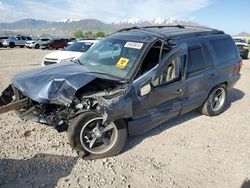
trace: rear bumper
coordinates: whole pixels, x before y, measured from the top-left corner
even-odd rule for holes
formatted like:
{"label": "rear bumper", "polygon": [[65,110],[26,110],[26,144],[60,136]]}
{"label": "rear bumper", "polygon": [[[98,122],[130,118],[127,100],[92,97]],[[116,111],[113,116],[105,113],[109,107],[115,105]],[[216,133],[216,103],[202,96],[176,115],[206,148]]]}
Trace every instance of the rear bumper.
{"label": "rear bumper", "polygon": [[241,77],[241,75],[239,72],[238,74],[234,76],[228,86],[228,89],[232,88],[237,82]]}

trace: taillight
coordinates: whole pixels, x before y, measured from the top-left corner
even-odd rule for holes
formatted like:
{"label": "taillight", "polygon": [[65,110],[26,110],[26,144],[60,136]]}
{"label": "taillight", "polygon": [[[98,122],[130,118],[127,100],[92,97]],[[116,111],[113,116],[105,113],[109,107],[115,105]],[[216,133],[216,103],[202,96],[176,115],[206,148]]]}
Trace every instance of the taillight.
{"label": "taillight", "polygon": [[237,71],[240,72],[242,65],[242,60],[240,60],[237,64]]}

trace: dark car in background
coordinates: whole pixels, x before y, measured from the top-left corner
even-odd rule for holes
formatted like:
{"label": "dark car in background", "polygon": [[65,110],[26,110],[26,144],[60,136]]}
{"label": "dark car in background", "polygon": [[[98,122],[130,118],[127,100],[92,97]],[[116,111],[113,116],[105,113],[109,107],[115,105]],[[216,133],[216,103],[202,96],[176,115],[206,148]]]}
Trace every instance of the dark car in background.
{"label": "dark car in background", "polygon": [[47,42],[49,43],[41,44],[40,47],[42,49],[58,49],[63,48],[67,46],[69,41],[68,39],[53,39],[49,41]]}
{"label": "dark car in background", "polygon": [[247,39],[236,37],[238,38],[233,38],[236,45],[240,54],[240,55],[243,59],[247,59],[248,58],[249,50],[249,45],[246,40]]}
{"label": "dark car in background", "polygon": [[15,75],[12,79],[12,83],[5,89],[0,97],[0,114],[12,109],[23,118],[35,121],[55,127],[60,132],[67,131],[70,145],[82,159],[93,159],[117,155],[122,151],[128,136],[142,134],[165,122],[170,119],[197,109],[203,114],[209,116],[216,116],[223,112],[229,101],[228,92],[240,78],[240,72],[242,61],[235,44],[230,36],[221,31],[213,29],[200,27],[176,25],[177,26],[155,26],[126,28],[112,34],[94,45],[75,61],[70,61],[43,67]]}

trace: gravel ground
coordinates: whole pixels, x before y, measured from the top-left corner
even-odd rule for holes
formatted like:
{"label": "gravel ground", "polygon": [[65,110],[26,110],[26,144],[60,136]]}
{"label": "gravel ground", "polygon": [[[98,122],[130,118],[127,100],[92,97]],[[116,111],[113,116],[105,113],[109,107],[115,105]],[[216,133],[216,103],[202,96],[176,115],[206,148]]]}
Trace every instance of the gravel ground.
{"label": "gravel ground", "polygon": [[[30,122],[26,122],[14,116],[12,112],[0,116],[0,187],[176,187],[211,187],[215,188],[230,187],[241,187],[244,182],[249,182],[250,178],[250,107],[250,60],[245,60],[242,69],[242,78],[230,92],[231,105],[223,114],[212,118],[201,115],[195,111],[170,121],[141,136],[130,138],[123,152],[119,156],[90,161],[85,161],[77,158],[77,155],[73,152],[68,144],[66,133],[58,133],[50,127]],[[40,66],[42,58],[51,51],[24,49],[0,49],[0,91],[4,89],[8,84],[12,75],[18,72]]]}

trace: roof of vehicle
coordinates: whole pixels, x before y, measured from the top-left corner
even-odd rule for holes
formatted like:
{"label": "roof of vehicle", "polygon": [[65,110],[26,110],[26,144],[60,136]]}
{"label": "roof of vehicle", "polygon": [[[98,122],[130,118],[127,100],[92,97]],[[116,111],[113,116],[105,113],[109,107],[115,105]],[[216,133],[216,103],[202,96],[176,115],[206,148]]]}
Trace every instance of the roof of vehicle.
{"label": "roof of vehicle", "polygon": [[88,43],[95,43],[99,41],[100,40],[96,40],[92,39],[94,40],[83,40],[77,41],[75,42]]}
{"label": "roof of vehicle", "polygon": [[134,27],[126,28],[122,29],[115,33],[114,34],[114,35],[125,34],[125,32],[127,36],[131,35],[136,36],[142,39],[142,38],[149,37],[153,37],[165,39],[168,38],[189,37],[205,35],[224,34],[224,32],[222,31],[206,27],[195,26],[179,25],[161,25],[159,26],[152,26]]}

